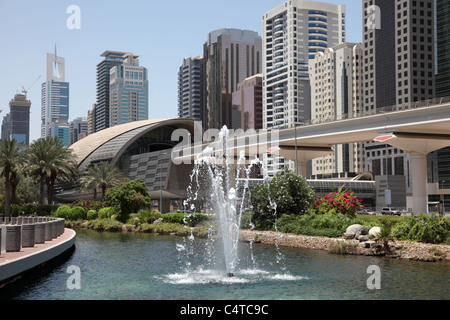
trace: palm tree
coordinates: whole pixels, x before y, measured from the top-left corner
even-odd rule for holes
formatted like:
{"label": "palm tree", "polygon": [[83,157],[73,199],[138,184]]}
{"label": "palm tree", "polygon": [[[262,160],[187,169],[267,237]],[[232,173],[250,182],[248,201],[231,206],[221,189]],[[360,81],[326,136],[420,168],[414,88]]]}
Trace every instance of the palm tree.
{"label": "palm tree", "polygon": [[16,164],[20,163],[20,159],[22,156],[22,151],[23,143],[20,143],[14,139],[12,140],[0,140],[0,167],[5,178],[5,217],[10,217],[11,194],[12,178],[13,174],[16,170]]}
{"label": "palm tree", "polygon": [[47,185],[48,197],[49,204],[53,203],[53,193],[55,184],[57,180],[64,181],[73,178],[77,172],[77,168],[76,161],[71,149],[65,147],[59,139],[55,137],[48,137],[34,141],[29,147],[26,154],[27,170],[33,176],[38,177],[40,185],[40,195],[39,202],[42,206],[44,202],[44,186]]}
{"label": "palm tree", "polygon": [[94,194],[94,200],[96,200],[97,194],[97,189],[101,188],[102,194],[102,199],[105,196],[107,188],[112,187],[119,186],[127,180],[123,174],[116,166],[112,165],[108,162],[100,162],[88,168],[85,175],[80,179],[81,187],[82,190],[93,190]]}

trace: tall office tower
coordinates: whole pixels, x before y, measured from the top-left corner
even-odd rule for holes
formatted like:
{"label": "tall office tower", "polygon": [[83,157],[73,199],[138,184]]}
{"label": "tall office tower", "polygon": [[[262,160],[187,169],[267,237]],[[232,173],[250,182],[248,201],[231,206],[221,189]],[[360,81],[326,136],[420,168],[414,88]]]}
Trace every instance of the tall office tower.
{"label": "tall office tower", "polygon": [[202,121],[203,97],[203,90],[204,86],[203,75],[203,56],[196,56],[198,57],[191,58],[191,57],[183,59],[183,62],[179,70],[178,77],[178,116],[181,118],[189,118],[198,121]]}
{"label": "tall office tower", "polygon": [[[357,116],[362,112],[363,92],[362,80],[363,68],[362,62],[363,56],[362,45],[355,43],[345,43],[328,49],[323,53],[317,53],[314,59],[309,61],[309,76],[311,84],[311,104],[312,120],[320,122]],[[354,177],[364,170],[363,146],[359,143],[334,146],[334,153],[312,161],[312,173],[314,179]]]}
{"label": "tall office tower", "polygon": [[70,145],[70,124],[66,122],[54,122],[50,124],[50,136],[53,137],[57,137],[62,142],[64,146],[69,147]]}
{"label": "tall office tower", "polygon": [[245,79],[240,83],[239,83],[236,91],[232,95],[232,129],[241,129],[245,131],[252,129],[257,130],[262,128],[262,74],[258,74]]}
{"label": "tall office tower", "polygon": [[[263,89],[263,127],[266,129],[290,126],[300,123],[311,121],[311,98],[309,74],[309,60],[314,58],[316,53],[345,42],[346,36],[346,7],[342,5],[337,5],[319,2],[299,0],[289,0],[276,7],[263,15],[263,72],[264,76]],[[274,155],[268,155],[264,160],[269,177],[287,165],[293,169],[294,164]]]}
{"label": "tall office tower", "polygon": [[96,107],[94,111],[93,117],[94,123],[93,132],[97,132],[109,127],[109,123],[110,91],[110,69],[115,66],[121,65],[125,58],[124,59],[125,52],[113,51],[105,51],[101,56],[105,59],[97,65],[97,100]]}
{"label": "tall office tower", "polygon": [[1,138],[10,140],[14,139],[19,142],[23,142],[25,145],[29,145],[30,118],[30,111],[31,103],[24,94],[15,94],[14,99],[9,102],[10,111],[6,117],[4,125],[5,125],[5,136]]}
{"label": "tall office tower", "polygon": [[237,89],[238,83],[251,76],[256,74],[261,73],[262,53],[262,41],[258,33],[254,31],[235,29],[220,29],[209,33],[207,42],[204,45],[204,74],[205,86],[204,99],[203,122],[204,129],[220,129],[225,125],[230,128],[232,124],[232,92]]}
{"label": "tall office tower", "polygon": [[[436,96],[439,98],[450,97],[450,2],[446,0],[436,0],[436,24],[437,28],[436,33],[436,51],[437,55],[436,90]],[[436,152],[438,161],[438,172],[439,188],[444,189],[450,189],[450,148],[446,148]]]}
{"label": "tall office tower", "polygon": [[450,2],[446,0],[435,0],[436,4],[436,10],[435,14],[436,18],[436,56],[437,60],[436,81],[436,97],[450,97]]}
{"label": "tall office tower", "polygon": [[[121,124],[148,119],[148,107],[149,103],[148,96],[148,72],[146,67],[139,66],[139,55],[135,55],[131,53],[124,54],[125,59],[121,65],[111,68],[110,73],[110,102],[109,125],[110,127]],[[96,109],[100,106],[97,105]]]}
{"label": "tall office tower", "polygon": [[[381,112],[383,107],[398,105],[402,107],[413,106],[420,101],[435,98],[435,65],[434,42],[434,0],[399,0],[395,1],[387,0],[363,0],[364,89],[364,112]],[[366,170],[372,172],[376,176],[404,176],[407,196],[407,202],[412,200],[408,195],[412,192],[410,165],[410,156],[402,151],[384,144],[370,142],[365,144],[366,162]]]}
{"label": "tall office tower", "polygon": [[9,130],[10,130],[9,121],[10,115],[8,112],[3,118],[1,130],[1,139],[3,140],[7,140],[10,135]]}
{"label": "tall office tower", "polygon": [[94,132],[94,116],[96,105],[97,104],[93,104],[92,109],[90,110],[88,110],[87,118],[88,124],[88,130],[87,135],[93,134]]}
{"label": "tall office tower", "polygon": [[81,138],[79,137],[83,137],[87,136],[88,132],[88,119],[84,117],[79,117],[70,122],[70,130],[69,137],[70,145],[74,144],[76,142]]}
{"label": "tall office tower", "polygon": [[[65,81],[65,59],[54,54],[47,53],[46,58],[46,81],[42,85],[42,100],[41,117],[42,121],[41,130],[41,137],[43,138],[51,136],[56,132],[53,127],[56,125],[62,128],[65,128],[69,118],[69,83]],[[67,136],[68,134],[68,125],[67,127]]]}

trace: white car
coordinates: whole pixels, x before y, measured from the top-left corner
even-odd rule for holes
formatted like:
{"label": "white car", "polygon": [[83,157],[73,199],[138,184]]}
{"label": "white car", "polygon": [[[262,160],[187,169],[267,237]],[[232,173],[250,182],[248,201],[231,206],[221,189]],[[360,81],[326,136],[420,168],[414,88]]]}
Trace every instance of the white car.
{"label": "white car", "polygon": [[382,208],[382,212],[381,210],[382,215],[394,215],[401,216],[401,211],[398,210],[394,208],[390,208],[386,207],[387,208]]}

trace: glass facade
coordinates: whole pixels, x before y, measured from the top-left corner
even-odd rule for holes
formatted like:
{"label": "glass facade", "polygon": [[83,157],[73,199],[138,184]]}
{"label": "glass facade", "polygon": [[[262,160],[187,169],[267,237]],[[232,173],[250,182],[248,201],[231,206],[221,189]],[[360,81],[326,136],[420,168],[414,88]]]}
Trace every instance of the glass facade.
{"label": "glass facade", "polygon": [[110,69],[115,66],[121,65],[124,61],[124,57],[125,52],[107,51],[100,56],[105,58],[102,62],[97,65],[97,100],[96,107],[94,111],[93,120],[93,131],[96,132],[105,129],[109,127],[110,93]]}
{"label": "glass facade", "polygon": [[[447,0],[436,0],[436,24],[437,28],[436,32],[437,48],[437,66],[438,68],[436,78],[436,93],[437,97],[446,97],[450,96],[450,2]],[[437,152],[438,164],[438,171],[439,189],[450,189],[450,148],[446,148]]]}
{"label": "glass facade", "polygon": [[203,118],[203,125],[204,129],[220,129],[225,125],[230,128],[232,127],[232,93],[237,90],[238,84],[245,79],[256,74],[261,73],[262,55],[262,41],[258,33],[254,31],[235,29],[221,29],[211,32],[208,36],[208,40],[204,45],[203,57],[204,61],[204,78],[205,84]]}

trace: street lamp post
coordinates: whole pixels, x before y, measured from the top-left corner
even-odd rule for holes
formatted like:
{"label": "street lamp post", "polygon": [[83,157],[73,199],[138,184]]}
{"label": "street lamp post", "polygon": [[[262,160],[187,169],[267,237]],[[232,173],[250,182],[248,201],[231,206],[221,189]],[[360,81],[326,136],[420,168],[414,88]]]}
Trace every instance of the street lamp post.
{"label": "street lamp post", "polygon": [[444,185],[445,181],[443,181],[441,182],[442,198],[442,214],[445,215],[445,195],[443,189],[444,191]]}

